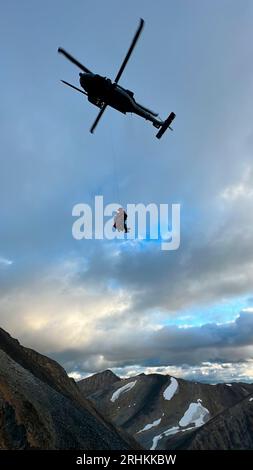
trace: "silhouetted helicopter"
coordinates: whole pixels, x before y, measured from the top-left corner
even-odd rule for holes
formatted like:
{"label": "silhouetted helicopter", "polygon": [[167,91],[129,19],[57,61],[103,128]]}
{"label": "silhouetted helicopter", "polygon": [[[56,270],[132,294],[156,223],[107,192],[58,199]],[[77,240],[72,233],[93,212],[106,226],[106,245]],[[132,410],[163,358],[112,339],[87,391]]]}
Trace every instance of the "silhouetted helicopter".
{"label": "silhouetted helicopter", "polygon": [[69,60],[81,69],[84,73],[79,74],[82,90],[67,82],[62,80],[63,83],[80,92],[87,95],[89,101],[100,109],[100,111],[95,121],[90,130],[91,133],[93,133],[107,106],[110,106],[124,114],[129,113],[134,113],[152,122],[155,127],[159,129],[159,130],[156,136],[159,140],[168,128],[172,129],[170,126],[176,115],[172,111],[165,121],[163,121],[158,118],[158,114],[141,105],[135,101],[133,92],[122,87],[118,83],[141,33],[144,25],[144,20],[141,18],[140,23],[129,49],[116,77],[114,82],[107,78],[93,73],[85,66],[78,61],[62,48],[58,48],[58,52],[64,55]]}

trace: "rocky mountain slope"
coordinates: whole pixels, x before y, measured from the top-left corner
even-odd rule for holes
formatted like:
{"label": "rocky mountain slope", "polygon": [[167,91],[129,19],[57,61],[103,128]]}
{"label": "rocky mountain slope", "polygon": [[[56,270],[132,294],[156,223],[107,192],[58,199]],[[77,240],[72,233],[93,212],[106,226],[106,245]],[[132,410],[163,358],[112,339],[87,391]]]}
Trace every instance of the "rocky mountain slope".
{"label": "rocky mountain slope", "polygon": [[[248,397],[253,391],[253,385],[242,383],[222,384],[212,385],[188,381],[158,374],[141,375],[124,380],[119,380],[99,386],[96,392],[92,389],[91,393],[85,395],[108,420],[123,429],[138,441],[146,449],[170,449],[173,445],[177,448],[194,448],[198,445],[202,448],[223,448],[221,443],[214,441],[208,447],[205,443],[205,430],[207,426],[211,427],[212,422],[224,413],[227,423],[226,413],[244,399],[249,404]],[[103,384],[101,372],[99,376],[82,380],[80,387],[82,391],[85,387],[85,380],[93,381],[93,384]],[[241,439],[241,446],[245,445]]]}
{"label": "rocky mountain slope", "polygon": [[196,431],[186,438],[184,436],[178,439],[175,435],[175,438],[170,440],[170,448],[175,449],[208,450],[216,449],[225,450],[237,450],[241,449],[248,450],[253,450],[253,394],[252,394],[235,405],[220,413],[212,419],[204,426],[197,429]]}
{"label": "rocky mountain slope", "polygon": [[113,449],[132,449],[140,447],[129,436],[125,436],[124,432],[116,430],[114,426],[106,421],[82,395],[74,380],[69,378],[63,368],[54,361],[30,349],[24,348],[4,330],[0,329],[0,449],[29,449],[33,448],[48,449],[64,449],[77,448],[86,450]]}

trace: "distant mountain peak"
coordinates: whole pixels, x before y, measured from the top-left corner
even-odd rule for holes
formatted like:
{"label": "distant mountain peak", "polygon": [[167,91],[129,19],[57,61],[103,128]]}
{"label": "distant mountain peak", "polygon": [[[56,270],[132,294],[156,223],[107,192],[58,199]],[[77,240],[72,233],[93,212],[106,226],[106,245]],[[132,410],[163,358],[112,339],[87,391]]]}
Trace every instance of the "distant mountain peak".
{"label": "distant mountain peak", "polygon": [[90,395],[95,392],[99,389],[103,388],[104,389],[108,387],[116,382],[120,381],[121,379],[109,369],[102,371],[83,379],[78,382],[78,385],[84,396],[86,396]]}

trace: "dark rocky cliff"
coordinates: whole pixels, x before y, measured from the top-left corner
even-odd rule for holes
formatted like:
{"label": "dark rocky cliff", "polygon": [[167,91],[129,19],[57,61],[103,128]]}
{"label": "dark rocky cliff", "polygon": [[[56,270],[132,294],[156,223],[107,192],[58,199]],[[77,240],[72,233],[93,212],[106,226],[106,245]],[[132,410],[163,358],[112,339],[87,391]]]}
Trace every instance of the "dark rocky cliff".
{"label": "dark rocky cliff", "polygon": [[126,436],[103,418],[86,399],[82,397],[79,389],[74,380],[69,378],[63,368],[54,361],[30,349],[24,348],[4,330],[0,329],[0,449],[28,449],[32,448],[49,449],[64,449],[77,448],[86,450],[113,449],[132,449],[138,447],[131,437]]}

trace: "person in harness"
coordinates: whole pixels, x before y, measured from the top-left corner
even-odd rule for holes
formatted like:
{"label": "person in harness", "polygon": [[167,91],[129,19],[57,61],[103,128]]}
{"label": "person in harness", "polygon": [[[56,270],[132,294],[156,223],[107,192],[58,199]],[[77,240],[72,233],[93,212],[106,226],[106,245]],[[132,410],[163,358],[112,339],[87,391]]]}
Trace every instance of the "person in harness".
{"label": "person in harness", "polygon": [[129,231],[129,227],[128,229],[126,222],[127,218],[127,214],[123,208],[122,207],[118,209],[116,214],[114,218],[114,222],[113,227],[114,228],[120,232],[120,231],[124,231],[126,233],[130,232]]}

